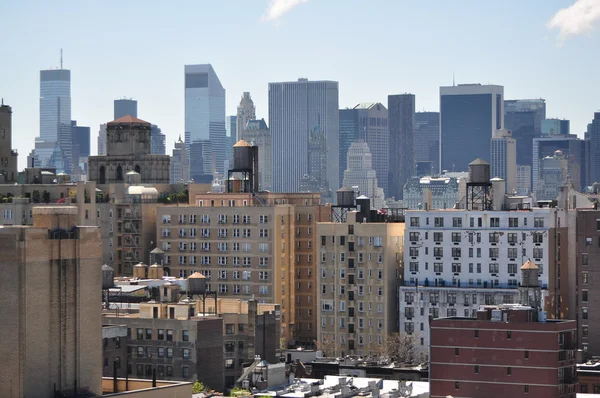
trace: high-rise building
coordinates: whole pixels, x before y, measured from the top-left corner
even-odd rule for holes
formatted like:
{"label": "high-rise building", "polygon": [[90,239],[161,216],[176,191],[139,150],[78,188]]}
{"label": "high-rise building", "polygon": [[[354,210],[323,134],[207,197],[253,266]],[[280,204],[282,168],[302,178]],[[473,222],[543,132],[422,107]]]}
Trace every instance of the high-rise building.
{"label": "high-rise building", "polygon": [[125,116],[129,116],[138,117],[137,106],[137,101],[132,99],[123,98],[121,99],[114,100],[114,120],[120,119]]}
{"label": "high-rise building", "polygon": [[397,276],[400,269],[398,260],[404,253],[403,239],[405,224],[401,222],[388,222],[384,219],[373,220],[369,215],[371,205],[367,203],[360,206],[360,212],[351,211],[344,222],[322,222],[317,224],[317,234],[320,238],[319,246],[320,268],[316,288],[317,292],[318,340],[328,357],[342,357],[348,355],[372,355],[376,353],[386,337],[398,330],[398,310],[395,302],[400,281]]}
{"label": "high-rise building", "polygon": [[226,129],[226,152],[225,159],[226,165],[225,170],[230,170],[233,166],[233,146],[239,141],[237,131],[237,116],[227,116],[225,125]]}
{"label": "high-rise building", "polygon": [[250,144],[258,147],[258,153],[259,189],[263,191],[272,189],[273,177],[273,162],[272,139],[271,133],[264,119],[258,120],[248,120],[245,129],[241,135],[242,139],[250,143]]}
{"label": "high-rise building", "polygon": [[[541,128],[542,122],[546,117],[546,104],[544,99],[521,99],[517,100],[504,100],[504,129],[511,131],[512,137],[516,140],[517,152],[517,164],[531,167],[533,164],[532,158],[533,144],[533,139],[541,137]],[[529,185],[531,185],[531,175],[530,180]]]}
{"label": "high-rise building", "polygon": [[552,157],[548,156],[540,160],[539,165],[539,175],[535,189],[535,196],[537,200],[556,200],[558,197],[562,187],[567,183],[569,166],[568,159],[563,155],[562,151],[557,150]]}
{"label": "high-rise building", "polygon": [[170,184],[182,183],[186,183],[190,181],[190,168],[189,153],[187,147],[183,141],[180,136],[174,147],[170,165]]}
{"label": "high-rise building", "polygon": [[383,189],[378,186],[378,176],[372,165],[372,156],[367,143],[362,140],[358,140],[353,143],[347,152],[347,168],[344,172],[343,186],[353,189],[357,187],[360,195],[363,195],[371,199],[371,203],[374,209],[381,209],[385,207],[385,199]]}
{"label": "high-rise building", "polygon": [[329,201],[331,196],[327,176],[327,140],[324,132],[320,125],[312,130],[309,135],[307,148],[308,152],[307,157],[308,173],[300,180],[300,192],[316,192],[320,193],[323,201],[325,202]]}
{"label": "high-rise building", "polygon": [[153,124],[151,128],[151,154],[156,155],[166,155],[166,136],[162,133],[160,128],[156,125]]}
{"label": "high-rise building", "polygon": [[452,209],[466,194],[466,179],[443,175],[439,176],[412,177],[404,186],[403,203],[403,207],[410,210]]}
{"label": "high-rise building", "polygon": [[584,187],[588,185],[588,160],[586,155],[587,151],[586,142],[574,135],[562,135],[558,136],[553,136],[537,138],[533,139],[532,191],[538,190],[541,168],[541,160],[547,157],[553,157],[556,151],[561,151],[564,156],[567,160],[569,178],[576,190],[579,191]]}
{"label": "high-rise building", "polygon": [[309,134],[315,127],[320,126],[324,133],[327,144],[327,178],[330,189],[335,189],[339,184],[339,126],[338,83],[333,81],[312,81],[302,78],[295,82],[287,82],[269,83],[269,123],[272,135],[273,149],[273,190],[279,192],[295,192],[299,190],[300,180],[309,172],[308,155]]}
{"label": "high-rise building", "polygon": [[18,177],[17,161],[18,153],[12,149],[12,108],[4,104],[3,99],[0,105],[0,183],[11,183],[16,182]]}
{"label": "high-rise building", "polygon": [[339,111],[340,125],[339,141],[340,141],[339,161],[340,181],[342,181],[344,173],[347,168],[347,153],[352,143],[358,140],[364,140],[367,144],[371,152],[373,169],[377,172],[377,176],[379,185],[387,194],[388,186],[388,164],[389,160],[388,133],[388,112],[385,106],[380,103],[361,103],[350,109],[342,109]]}
{"label": "high-rise building", "polygon": [[490,157],[491,177],[499,177],[505,181],[506,188],[506,192],[513,194],[517,189],[517,164],[516,160],[517,154],[517,144],[515,139],[511,135],[510,131],[504,130],[499,130],[494,133],[494,136],[491,141]]}
{"label": "high-rise building", "polygon": [[415,162],[430,162],[432,167],[428,170],[427,175],[431,175],[440,173],[439,162],[439,135],[440,137],[439,122],[440,116],[439,112],[415,112],[415,121],[414,144]]}
{"label": "high-rise building", "polygon": [[247,140],[243,137],[243,133],[246,128],[247,124],[249,120],[256,120],[256,112],[254,103],[251,97],[249,92],[244,92],[242,97],[240,103],[237,108],[236,127],[237,136],[236,137],[236,142],[242,139]]}
{"label": "high-rise building", "polygon": [[541,130],[542,136],[568,135],[570,134],[570,121],[563,119],[552,118],[550,119],[546,119],[542,121],[542,125]]}
{"label": "high-rise building", "polygon": [[591,184],[596,182],[600,182],[600,112],[594,112],[594,118],[588,128],[589,134],[589,142],[590,140],[589,149],[589,163],[590,177],[588,183]]}
{"label": "high-rise building", "polygon": [[71,122],[71,89],[70,70],[62,69],[42,70],[40,74],[40,134],[36,141],[36,166],[56,168],[58,172],[65,172],[70,175],[73,162]]}
{"label": "high-rise building", "polygon": [[107,133],[106,128],[107,128],[106,124],[101,124],[99,129],[97,141],[97,155],[100,156],[104,156],[108,153],[106,153],[107,141]]}
{"label": "high-rise building", "polygon": [[473,319],[456,316],[432,320],[431,325],[430,373],[430,397],[449,397],[497,398],[510,396],[519,397],[575,397],[577,384],[575,350],[576,352],[577,324],[575,320],[546,320],[538,310],[529,306],[484,306]]}
{"label": "high-rise building", "polygon": [[77,145],[78,149],[79,157],[87,158],[90,154],[90,127],[82,126],[78,126],[76,121],[72,121],[72,138],[73,146]]}
{"label": "high-rise building", "polygon": [[471,159],[480,158],[486,161],[490,161],[490,144],[494,131],[504,129],[503,96],[504,86],[473,84],[461,84],[456,86],[440,87],[440,159],[442,170],[455,171],[466,171]]}
{"label": "high-rise building", "polygon": [[33,226],[6,226],[0,229],[0,239],[3,243],[0,270],[3,276],[3,287],[0,293],[0,315],[3,320],[0,324],[3,343],[0,348],[0,370],[5,376],[0,383],[0,397],[33,397],[102,395],[101,300],[101,244],[99,227],[80,227],[77,223],[77,208],[73,206],[33,207]]}
{"label": "high-rise building", "polygon": [[517,165],[517,171],[516,175],[517,185],[517,195],[523,196],[527,196],[532,193],[531,184],[531,166],[527,165]]}
{"label": "high-rise building", "polygon": [[415,171],[414,142],[415,116],[415,94],[388,95],[388,120],[389,142],[388,189],[387,196],[397,199],[402,199],[403,195],[403,187],[413,175]]}
{"label": "high-rise building", "polygon": [[[185,142],[190,149],[190,158],[192,177],[195,181],[211,180],[214,173],[223,173],[226,150],[225,105],[225,90],[211,64],[203,64],[201,65],[185,65]],[[193,156],[193,153],[198,153],[202,156]],[[193,143],[198,148],[192,149]]]}

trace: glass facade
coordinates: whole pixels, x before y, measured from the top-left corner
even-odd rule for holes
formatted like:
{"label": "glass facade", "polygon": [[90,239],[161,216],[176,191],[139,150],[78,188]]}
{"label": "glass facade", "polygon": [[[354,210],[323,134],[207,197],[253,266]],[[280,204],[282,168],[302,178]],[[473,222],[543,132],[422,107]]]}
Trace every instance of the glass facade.
{"label": "glass facade", "polygon": [[[201,65],[185,65],[185,141],[190,149],[190,165],[193,179],[211,180],[215,172],[224,173],[226,154],[225,101],[225,91],[214,70],[210,64]],[[193,156],[199,149],[204,156],[200,158]],[[191,144],[198,144],[193,150]]]}
{"label": "glass facade", "polygon": [[414,137],[415,159],[418,168],[420,165],[422,169],[417,171],[417,175],[429,175],[440,172],[439,167],[439,112],[417,112],[415,115],[415,130]]}
{"label": "glass facade", "polygon": [[130,116],[137,117],[137,101],[132,99],[119,99],[114,101],[114,120],[118,119],[125,116]]}

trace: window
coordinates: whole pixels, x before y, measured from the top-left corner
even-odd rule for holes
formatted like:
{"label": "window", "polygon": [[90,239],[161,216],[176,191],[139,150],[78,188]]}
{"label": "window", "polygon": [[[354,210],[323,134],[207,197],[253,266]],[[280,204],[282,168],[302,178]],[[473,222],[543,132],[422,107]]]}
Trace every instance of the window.
{"label": "window", "polygon": [[534,217],[534,227],[537,228],[543,228],[544,226],[544,218],[542,217]]}
{"label": "window", "polygon": [[582,337],[588,337],[589,335],[589,327],[587,326],[582,326]]}
{"label": "window", "polygon": [[433,255],[438,258],[443,257],[443,247],[434,247],[434,250]]}
{"label": "window", "polygon": [[415,261],[416,262],[409,262],[410,272],[418,272],[419,270],[419,263]]}
{"label": "window", "polygon": [[145,330],[145,339],[148,340],[152,340],[152,329],[148,328],[146,329]]}
{"label": "window", "polygon": [[461,263],[452,263],[452,272],[455,273],[460,273],[461,271]]}
{"label": "window", "polygon": [[[479,336],[479,330],[474,330],[474,338],[478,338]],[[476,304],[475,300],[473,303]]]}
{"label": "window", "polygon": [[435,217],[434,220],[434,226],[437,227],[443,227],[444,225],[444,221],[443,217]]}
{"label": "window", "polygon": [[533,233],[533,242],[535,243],[539,243],[539,244],[543,243],[543,238],[544,234],[539,232],[535,232],[537,233]]}
{"label": "window", "polygon": [[456,228],[462,228],[462,218],[458,217],[453,217],[453,227]]}
{"label": "window", "polygon": [[489,257],[494,259],[499,257],[499,248],[489,248]]}
{"label": "window", "polygon": [[497,232],[491,232],[493,233],[489,233],[489,243],[498,243],[499,241],[499,233]]}
{"label": "window", "polygon": [[442,273],[443,271],[443,263],[434,263],[434,272],[437,273]]}
{"label": "window", "polygon": [[182,377],[184,378],[188,378],[189,376],[189,367],[187,366],[182,366]]}
{"label": "window", "polygon": [[489,272],[492,273],[496,273],[496,275],[499,271],[499,264],[497,263],[490,263],[489,266]]}
{"label": "window", "polygon": [[512,337],[512,333],[511,331],[507,331],[507,339],[511,339]]}
{"label": "window", "polygon": [[461,241],[461,233],[459,232],[453,232],[452,235],[452,242],[455,243],[460,243]]}
{"label": "window", "polygon": [[490,227],[495,228],[501,227],[500,226],[500,219],[497,217],[491,217],[490,220]]}
{"label": "window", "polygon": [[517,248],[508,248],[507,253],[508,258],[512,259],[516,259],[517,255],[518,255]]}
{"label": "window", "polygon": [[167,331],[167,341],[173,341],[173,330],[169,329]]}
{"label": "window", "polygon": [[582,302],[588,302],[588,290],[582,290]]}
{"label": "window", "polygon": [[582,319],[586,319],[587,321],[588,317],[588,309],[587,307],[583,307],[582,310]]}
{"label": "window", "polygon": [[412,257],[418,257],[419,255],[419,248],[417,247],[409,247],[409,255]]}
{"label": "window", "polygon": [[509,264],[511,263],[507,264],[507,270],[509,274],[516,274],[517,272],[517,264]]}
{"label": "window", "polygon": [[535,259],[539,259],[543,258],[543,248],[533,248],[533,256]]}
{"label": "window", "polygon": [[452,247],[452,257],[457,258],[461,257],[461,248]]}
{"label": "window", "polygon": [[517,228],[519,226],[518,219],[517,217],[510,217],[509,220],[509,228]]}
{"label": "window", "polygon": [[517,233],[508,233],[507,236],[507,240],[509,244],[516,244],[517,242]]}
{"label": "window", "polygon": [[434,232],[433,237],[434,242],[439,243],[443,242],[443,233],[441,232]]}
{"label": "window", "polygon": [[268,222],[268,215],[260,215],[259,218],[259,222],[262,224],[267,224]]}
{"label": "window", "polygon": [[419,241],[420,233],[418,232],[410,232],[409,235],[409,241],[412,242],[417,242]]}
{"label": "window", "polygon": [[479,367],[480,366],[476,365],[474,367],[474,372],[475,374],[479,374]]}
{"label": "window", "polygon": [[529,387],[528,385],[524,385],[524,393],[528,393],[529,391]]}
{"label": "window", "polygon": [[185,348],[183,349],[182,350],[182,359],[186,359],[184,360],[190,359],[190,349]]}
{"label": "window", "polygon": [[142,328],[137,328],[137,340],[142,340],[144,335],[144,329]]}
{"label": "window", "polygon": [[413,227],[419,227],[420,225],[419,221],[419,217],[410,217],[410,226]]}
{"label": "window", "polygon": [[506,369],[506,373],[509,377],[511,375],[512,371],[511,367],[507,367]]}

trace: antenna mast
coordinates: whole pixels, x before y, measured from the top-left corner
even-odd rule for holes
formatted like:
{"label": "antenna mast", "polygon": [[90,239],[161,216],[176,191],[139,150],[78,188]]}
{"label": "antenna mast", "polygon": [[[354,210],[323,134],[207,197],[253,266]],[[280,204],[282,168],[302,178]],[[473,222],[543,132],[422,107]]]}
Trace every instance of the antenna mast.
{"label": "antenna mast", "polygon": [[63,50],[61,47],[60,52],[60,69],[63,69]]}

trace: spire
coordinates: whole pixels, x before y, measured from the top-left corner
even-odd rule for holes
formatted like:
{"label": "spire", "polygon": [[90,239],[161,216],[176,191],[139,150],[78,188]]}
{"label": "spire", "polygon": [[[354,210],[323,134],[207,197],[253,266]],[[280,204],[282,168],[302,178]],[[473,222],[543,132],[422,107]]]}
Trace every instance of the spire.
{"label": "spire", "polygon": [[453,86],[455,86],[455,75],[453,71]]}
{"label": "spire", "polygon": [[63,69],[63,50],[61,47],[60,52],[60,69]]}

